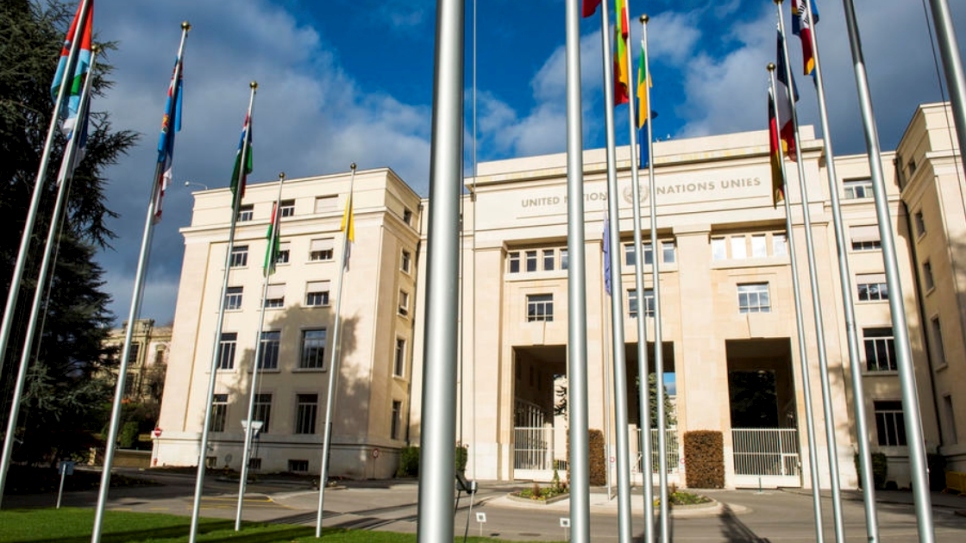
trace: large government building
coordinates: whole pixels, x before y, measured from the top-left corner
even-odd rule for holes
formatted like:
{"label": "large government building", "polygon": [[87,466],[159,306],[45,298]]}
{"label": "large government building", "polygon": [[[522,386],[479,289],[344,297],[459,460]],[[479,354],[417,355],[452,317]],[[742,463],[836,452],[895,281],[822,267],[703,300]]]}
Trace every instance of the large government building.
{"label": "large government building", "polygon": [[[685,482],[680,436],[693,429],[722,432],[727,486],[811,486],[802,367],[807,367],[815,421],[821,487],[830,484],[812,296],[821,306],[838,463],[844,488],[856,487],[856,439],[865,439],[888,458],[888,480],[908,486],[907,445],[888,297],[901,296],[908,323],[927,452],[944,456],[949,468],[966,469],[966,246],[966,182],[944,104],[918,107],[897,150],[883,155],[892,229],[899,257],[900,292],[887,289],[867,156],[835,156],[851,281],[840,283],[823,143],[809,126],[803,128],[803,159],[819,289],[811,292],[797,168],[787,167],[794,228],[788,233],[783,208],[772,206],[767,131],[656,142],[657,248],[650,245],[648,206],[644,201],[644,247],[633,245],[630,150],[618,148],[623,323],[611,323],[610,298],[604,289],[601,241],[607,197],[605,151],[584,152],[589,425],[604,434],[606,462],[616,456],[611,329],[624,326],[632,456],[637,454],[639,420],[636,318],[645,317],[652,372],[655,348],[662,349],[674,420],[667,439],[671,481]],[[212,362],[217,366],[207,462],[239,469],[257,341],[261,341],[254,419],[263,422],[250,462],[259,471],[319,473],[337,300],[341,298],[337,384],[333,403],[330,477],[392,478],[403,447],[419,445],[424,347],[427,222],[432,202],[418,195],[389,168],[355,172],[354,185],[355,239],[340,293],[335,289],[343,262],[340,223],[350,188],[350,173],[284,181],[282,189],[281,258],[262,298],[265,235],[279,183],[250,184],[239,215],[232,253],[227,255],[232,195],[225,189],[197,192],[191,224],[183,229],[185,252],[155,453],[157,465],[197,465]],[[565,408],[568,334],[566,156],[561,154],[481,163],[474,178],[463,179],[459,343],[458,440],[468,448],[467,477],[484,480],[547,479],[567,461]],[[854,300],[865,397],[853,398],[843,300]],[[803,298],[806,361],[800,360],[789,243],[794,240]],[[654,346],[654,302],[650,270],[659,258],[663,343]],[[853,405],[865,404],[869,436],[856,436]],[[634,290],[636,265],[647,271],[643,298]],[[223,330],[216,339],[220,304],[225,303]],[[225,262],[229,262],[227,295],[221,299]],[[642,481],[640,461],[633,462],[635,480]]]}

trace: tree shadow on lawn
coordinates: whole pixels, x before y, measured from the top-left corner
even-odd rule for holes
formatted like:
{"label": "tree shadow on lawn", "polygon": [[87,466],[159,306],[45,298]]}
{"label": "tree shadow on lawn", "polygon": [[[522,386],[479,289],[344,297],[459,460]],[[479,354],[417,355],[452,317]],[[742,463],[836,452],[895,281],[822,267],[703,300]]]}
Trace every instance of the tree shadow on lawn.
{"label": "tree shadow on lawn", "polygon": [[[190,524],[185,524],[158,528],[123,531],[106,531],[102,534],[101,541],[105,543],[122,543],[146,540],[156,540],[186,538],[190,529]],[[202,522],[198,528],[198,534],[201,535],[221,530],[231,529],[235,524],[231,521]],[[62,537],[47,539],[39,539],[29,540],[29,543],[87,543],[91,540],[89,535],[73,537]],[[242,538],[238,538],[234,541],[246,541]]]}

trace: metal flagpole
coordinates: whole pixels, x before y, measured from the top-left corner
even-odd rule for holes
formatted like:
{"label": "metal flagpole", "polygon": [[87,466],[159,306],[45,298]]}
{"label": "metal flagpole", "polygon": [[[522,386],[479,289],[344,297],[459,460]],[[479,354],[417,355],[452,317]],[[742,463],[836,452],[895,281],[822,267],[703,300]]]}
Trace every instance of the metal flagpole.
{"label": "metal flagpole", "polygon": [[[779,142],[779,156],[783,186],[786,230],[795,308],[797,336],[801,369],[809,460],[816,538],[816,543],[823,543],[824,539],[822,514],[819,483],[819,473],[815,426],[813,413],[811,389],[804,330],[801,291],[798,274],[798,268],[789,196],[787,188],[787,176],[785,170],[785,159]],[[782,123],[776,101],[780,99],[777,92],[774,73],[776,65],[770,62],[767,67],[769,73],[772,98],[772,112],[776,121],[776,137]]]}
{"label": "metal flagpole", "polygon": [[614,387],[615,431],[617,451],[618,540],[622,543],[630,543],[632,536],[632,529],[630,503],[630,480],[625,348],[623,306],[623,290],[621,278],[621,256],[619,210],[615,136],[614,105],[615,100],[613,66],[609,59],[611,48],[609,33],[607,2],[601,2],[601,25],[605,104],[605,117],[607,153],[608,219],[610,223],[609,237],[611,250],[609,255],[611,278],[611,308]]}
{"label": "metal flagpole", "polygon": [[566,5],[566,54],[568,198],[568,388],[568,415],[570,447],[570,498],[571,542],[576,543],[590,543],[588,421],[587,334],[586,268],[583,175],[582,110],[581,104],[580,29],[579,0],[567,0]]}
{"label": "metal flagpole", "polygon": [[[650,423],[649,364],[647,348],[646,313],[646,300],[644,287],[641,200],[639,181],[639,159],[637,135],[638,130],[633,96],[629,100],[630,145],[635,256],[635,285],[637,297],[638,371],[639,419],[644,523],[645,542],[654,542],[653,472],[652,445]],[[646,57],[646,24],[649,16],[643,15],[639,18],[642,29],[642,38],[641,55]],[[633,70],[632,49],[628,43],[627,67],[629,81]],[[646,111],[640,111],[636,114],[650,120],[650,101],[645,101]],[[643,85],[649,90],[649,73],[645,70],[646,77]]]}
{"label": "metal flagpole", "polygon": [[246,420],[242,422],[245,433],[241,466],[238,496],[234,530],[239,531],[241,526],[244,496],[246,487],[249,468],[249,456],[254,433],[253,422],[259,370],[259,361],[262,350],[261,336],[266,309],[265,302],[270,278],[274,263],[269,260],[274,258],[275,244],[280,221],[280,207],[282,188],[285,176],[283,171],[279,176],[279,184],[271,221],[272,232],[268,242],[266,266],[264,273],[259,321],[256,333],[257,340],[253,360],[251,387]]}
{"label": "metal flagpole", "polygon": [[782,0],[776,0],[779,16],[784,67],[789,89],[789,101],[796,145],[797,162],[808,266],[814,323],[819,363],[819,373],[823,404],[824,423],[828,457],[834,530],[837,543],[841,543],[845,540],[840,487],[837,449],[834,420],[834,412],[831,401],[831,393],[822,309],[812,235],[807,184],[802,156],[802,148],[794,96],[794,84],[788,54],[784,19],[781,7]]}
{"label": "metal flagpole", "polygon": [[879,539],[876,509],[874,480],[871,467],[868,426],[864,401],[865,397],[861,365],[862,361],[858,345],[856,323],[846,240],[839,198],[839,187],[830,132],[815,22],[812,17],[811,0],[800,0],[804,10],[801,17],[808,17],[810,43],[815,62],[813,79],[816,90],[826,156],[826,164],[837,251],[840,282],[843,290],[843,308],[845,317],[853,396],[853,405],[856,428],[860,477],[862,484],[868,543],[877,543]]}
{"label": "metal flagpole", "polygon": [[[649,108],[646,112],[647,124],[647,143],[649,151],[649,190],[650,234],[652,253],[652,276],[655,311],[654,319],[655,333],[655,361],[656,403],[658,431],[658,444],[660,509],[659,514],[661,541],[666,543],[670,542],[669,523],[670,517],[668,501],[668,472],[666,448],[666,422],[664,384],[663,342],[660,295],[659,265],[662,254],[658,245],[657,228],[656,188],[655,181],[652,135],[652,126]],[[648,57],[646,53],[647,43],[647,24],[648,18],[645,14],[641,20],[645,54],[645,71],[649,73]],[[645,90],[650,105],[650,88],[645,84]]]}
{"label": "metal flagpole", "polygon": [[250,84],[250,99],[246,116],[245,133],[242,137],[242,144],[238,174],[239,176],[237,193],[232,195],[232,211],[224,267],[223,281],[219,301],[219,311],[214,335],[207,393],[205,397],[206,405],[198,455],[198,462],[189,539],[189,543],[196,543],[197,532],[206,465],[206,458],[213,407],[212,402],[216,384],[216,378],[225,308],[225,300],[228,283],[235,230],[244,184],[251,127],[251,116],[258,83],[254,80]]}
{"label": "metal flagpole", "polygon": [[[0,372],[2,372],[7,347],[19,296],[24,268],[29,251],[32,232],[45,183],[52,144],[57,129],[61,111],[67,94],[68,82],[73,79],[81,40],[88,14],[92,6],[92,0],[82,0],[74,35],[71,38],[69,53],[63,77],[60,83],[36,177],[16,263],[8,292],[6,305],[0,332]],[[4,438],[8,440],[14,439],[11,433]],[[0,496],[2,496],[2,487],[0,487]]]}
{"label": "metal flagpole", "polygon": [[327,394],[319,488],[319,499],[316,523],[316,538],[321,537],[321,532],[323,515],[324,495],[327,484],[331,439],[332,414],[334,407],[334,400],[341,363],[340,323],[343,278],[348,264],[349,250],[349,237],[354,217],[353,200],[352,202],[356,165],[353,161],[350,165],[351,174],[347,206],[344,218],[345,234],[343,238],[342,256],[343,262],[338,276],[335,290],[336,300],[334,319],[333,334]]}
{"label": "metal flagpole", "polygon": [[870,170],[887,285],[890,292],[897,294],[889,297],[889,301],[897,359],[908,448],[910,473],[918,526],[919,543],[932,543],[935,538],[927,471],[926,456],[920,411],[907,325],[902,298],[898,293],[902,293],[893,233],[891,227],[892,223],[885,186],[879,143],[859,33],[852,0],[843,0],[858,93],[869,158]]}
{"label": "metal flagpole", "polygon": [[24,386],[33,348],[40,310],[46,291],[44,287],[46,285],[54,251],[59,241],[58,234],[65,203],[73,175],[72,166],[78,151],[79,141],[89,107],[89,101],[95,63],[99,48],[95,45],[92,49],[90,66],[80,98],[78,118],[72,130],[62,158],[62,165],[57,179],[58,189],[55,206],[52,216],[40,269],[37,280],[23,348],[8,419],[6,434],[8,438],[4,440],[2,458],[0,462],[0,499],[1,501],[11,460],[14,439]]}
{"label": "metal flagpole", "polygon": [[424,371],[425,381],[423,389],[420,446],[420,474],[417,536],[419,543],[451,543],[454,536],[455,428],[458,301],[459,201],[463,176],[462,157],[464,63],[463,58],[465,11],[463,0],[437,0],[437,13],[430,181],[427,267],[428,273]]}
{"label": "metal flagpole", "polygon": [[948,87],[950,92],[950,96],[960,151],[960,159],[966,166],[966,159],[964,155],[966,151],[966,78],[964,74],[962,61],[949,7],[947,0],[929,0]]}

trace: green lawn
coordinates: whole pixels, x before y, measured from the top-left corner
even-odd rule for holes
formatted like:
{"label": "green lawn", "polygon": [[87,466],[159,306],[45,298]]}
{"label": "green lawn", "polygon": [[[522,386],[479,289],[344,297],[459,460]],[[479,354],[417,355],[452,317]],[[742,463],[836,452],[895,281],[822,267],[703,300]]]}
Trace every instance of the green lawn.
{"label": "green lawn", "polygon": [[[284,543],[312,542],[337,543],[416,543],[416,535],[388,532],[323,528],[322,539],[314,539],[315,527],[277,524],[244,523],[241,532],[235,532],[233,520],[200,519],[197,542]],[[90,541],[94,519],[93,509],[62,508],[58,509],[0,510],[0,543],[86,543]],[[187,542],[190,518],[163,514],[106,511],[101,541],[105,543],[150,542]],[[475,543],[503,541],[498,539],[471,537],[467,540]],[[454,541],[463,541],[461,536]]]}

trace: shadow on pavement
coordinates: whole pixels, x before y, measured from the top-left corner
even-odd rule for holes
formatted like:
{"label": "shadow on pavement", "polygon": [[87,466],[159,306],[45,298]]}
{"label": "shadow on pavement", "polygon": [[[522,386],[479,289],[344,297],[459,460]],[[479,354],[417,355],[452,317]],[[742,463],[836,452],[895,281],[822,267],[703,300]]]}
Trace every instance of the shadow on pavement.
{"label": "shadow on pavement", "polygon": [[[152,540],[183,537],[187,535],[190,528],[188,524],[148,530],[138,530],[103,533],[100,540],[105,543],[121,543],[145,540]],[[219,521],[217,522],[205,522],[199,525],[198,533],[203,534],[219,530],[231,529],[235,524],[231,521]],[[31,540],[31,543],[87,543],[91,540],[89,536],[80,537]],[[258,543],[254,540],[249,540],[242,538],[232,538],[232,541],[244,541],[252,543]]]}
{"label": "shadow on pavement", "polygon": [[730,506],[726,504],[722,504],[722,511],[719,516],[722,534],[728,542],[735,543],[771,543],[768,539],[759,537],[735,515]]}

